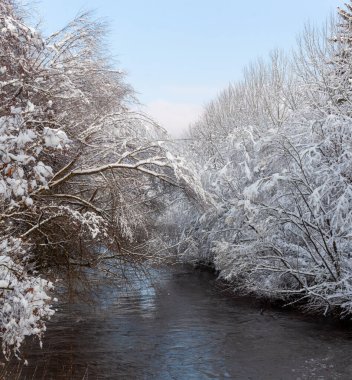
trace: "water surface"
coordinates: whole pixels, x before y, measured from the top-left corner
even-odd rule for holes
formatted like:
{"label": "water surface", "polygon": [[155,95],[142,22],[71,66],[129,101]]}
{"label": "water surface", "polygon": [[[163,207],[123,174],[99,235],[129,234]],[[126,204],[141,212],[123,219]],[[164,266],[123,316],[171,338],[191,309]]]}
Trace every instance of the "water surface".
{"label": "water surface", "polygon": [[124,283],[102,285],[97,294],[98,302],[89,304],[77,302],[58,305],[59,310],[49,325],[42,351],[36,343],[27,348],[25,353],[30,365],[21,371],[21,379],[182,379],[251,379],[255,380],[326,379],[352,379],[352,329],[287,311],[269,309],[264,311],[259,308],[256,302],[234,297],[216,282],[213,274],[202,271],[194,271],[190,268],[180,267],[168,269],[154,269],[137,277],[127,269],[128,286]]}

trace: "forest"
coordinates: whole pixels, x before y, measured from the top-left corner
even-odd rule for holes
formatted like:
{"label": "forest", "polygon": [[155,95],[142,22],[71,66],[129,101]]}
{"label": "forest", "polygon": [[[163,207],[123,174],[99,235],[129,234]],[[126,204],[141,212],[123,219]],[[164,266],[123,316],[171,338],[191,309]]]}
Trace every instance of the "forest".
{"label": "forest", "polygon": [[249,295],[294,306],[306,312],[350,319],[352,311],[352,2],[348,2],[324,28],[307,26],[301,35],[293,52],[273,51],[264,59],[258,59],[246,67],[241,81],[233,82],[205,107],[202,115],[181,140],[173,141],[166,131],[138,108],[138,99],[122,72],[115,68],[104,48],[105,25],[97,21],[87,12],[79,15],[63,29],[49,36],[28,25],[26,12],[18,0],[0,0],[0,333],[4,357],[21,356],[21,347],[27,336],[37,336],[41,345],[46,331],[46,322],[55,314],[56,285],[91,268],[109,277],[110,268],[129,263],[165,263],[176,262],[207,265],[238,294]]}

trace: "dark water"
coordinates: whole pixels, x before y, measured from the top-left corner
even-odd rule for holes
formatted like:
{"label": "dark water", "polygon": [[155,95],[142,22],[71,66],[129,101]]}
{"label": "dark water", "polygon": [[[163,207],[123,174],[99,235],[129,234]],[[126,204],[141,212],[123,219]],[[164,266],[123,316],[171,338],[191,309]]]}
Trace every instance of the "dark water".
{"label": "dark water", "polygon": [[134,279],[128,288],[124,284],[103,286],[98,293],[101,301],[91,305],[74,303],[60,306],[60,310],[49,325],[43,349],[35,345],[25,350],[30,365],[22,370],[20,379],[187,379],[284,379],[352,379],[352,328],[315,320],[290,312],[275,310],[267,310],[263,313],[251,301],[235,298],[215,283],[212,274],[199,271],[195,272],[188,268],[152,270],[149,275]]}

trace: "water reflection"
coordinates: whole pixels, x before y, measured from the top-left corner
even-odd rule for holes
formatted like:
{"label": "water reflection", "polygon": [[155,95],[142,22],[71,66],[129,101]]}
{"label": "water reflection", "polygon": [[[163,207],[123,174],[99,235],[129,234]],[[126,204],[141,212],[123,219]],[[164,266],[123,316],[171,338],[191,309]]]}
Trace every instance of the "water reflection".
{"label": "water reflection", "polygon": [[348,379],[352,379],[352,362],[349,355],[352,345],[350,329],[331,325],[290,313],[270,310],[261,314],[257,306],[230,296],[217,287],[211,274],[203,272],[195,272],[186,268],[152,270],[136,278],[132,272],[127,286],[107,283],[98,292],[99,302],[94,304],[76,303],[61,305],[60,310],[49,326],[43,350],[34,345],[26,350],[30,365],[22,371],[21,379],[188,379]]}

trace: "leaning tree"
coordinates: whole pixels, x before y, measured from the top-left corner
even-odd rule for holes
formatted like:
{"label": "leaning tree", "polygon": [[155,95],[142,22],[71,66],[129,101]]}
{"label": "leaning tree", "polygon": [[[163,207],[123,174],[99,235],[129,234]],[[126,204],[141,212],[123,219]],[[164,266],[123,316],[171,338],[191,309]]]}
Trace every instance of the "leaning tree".
{"label": "leaning tree", "polygon": [[133,245],[150,237],[148,225],[153,213],[173,189],[184,191],[191,197],[197,197],[197,184],[192,173],[184,168],[180,160],[170,154],[160,140],[165,138],[165,132],[146,116],[131,108],[135,101],[132,89],[124,81],[124,74],[112,67],[102,48],[105,30],[101,23],[92,21],[88,14],[82,14],[60,31],[45,39],[37,30],[27,26],[14,0],[0,0],[0,7],[0,226],[0,332],[4,353],[8,355],[12,347],[17,354],[25,336],[34,334],[40,338],[45,328],[44,320],[54,314],[48,292],[53,285],[50,281],[75,268],[99,266],[105,259],[130,260],[143,257],[143,252],[133,256]]}

